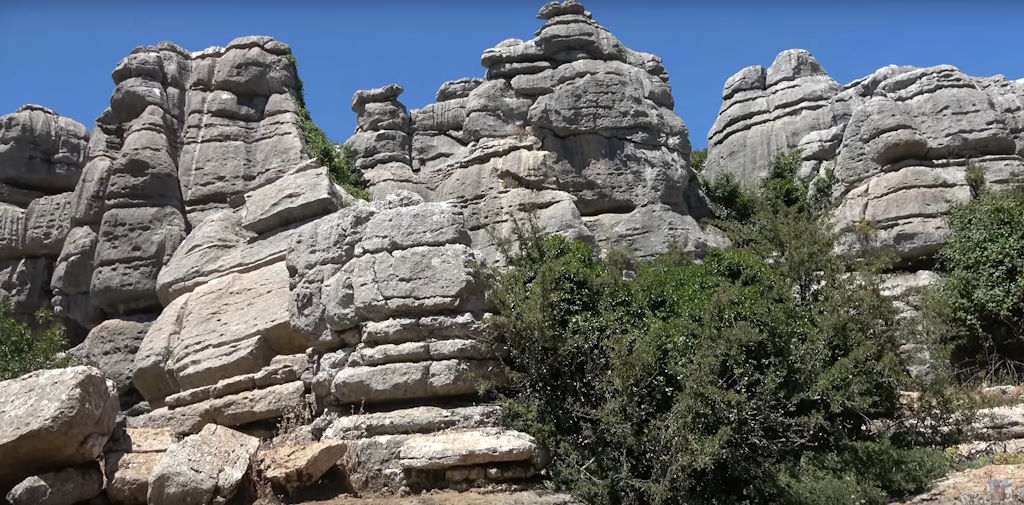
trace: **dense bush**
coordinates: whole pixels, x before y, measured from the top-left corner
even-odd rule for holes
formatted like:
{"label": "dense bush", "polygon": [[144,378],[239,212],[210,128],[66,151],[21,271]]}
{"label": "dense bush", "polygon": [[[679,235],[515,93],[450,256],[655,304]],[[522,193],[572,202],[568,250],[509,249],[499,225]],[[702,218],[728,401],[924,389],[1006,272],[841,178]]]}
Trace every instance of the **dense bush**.
{"label": "dense bush", "polygon": [[352,151],[346,147],[342,147],[340,154],[334,143],[330,141],[326,135],[313,121],[305,103],[304,94],[304,85],[298,76],[297,61],[291,54],[286,56],[295,68],[296,82],[296,94],[295,98],[299,109],[298,113],[306,151],[307,155],[318,160],[322,165],[327,167],[332,180],[346,189],[349,193],[360,198],[369,199],[369,195],[365,189],[359,173],[354,168]]}
{"label": "dense bush", "polygon": [[898,387],[904,376],[896,351],[901,326],[893,305],[880,294],[876,273],[831,254],[833,236],[810,217],[804,206],[806,191],[795,191],[782,180],[793,161],[781,158],[761,192],[735,190],[751,206],[747,217],[732,222],[742,239],[740,248],[711,251],[700,263],[677,251],[652,261],[635,263],[615,254],[599,260],[589,246],[555,236],[543,238],[534,227],[519,231],[518,252],[509,256],[509,267],[498,271],[492,298],[500,312],[491,326],[508,347],[509,384],[501,390],[509,424],[532,433],[553,449],[552,473],[556,481],[593,504],[737,503],[879,503],[920,490],[945,470],[943,454],[932,450],[904,448],[868,431],[869,424],[896,416]]}
{"label": "dense bush", "polygon": [[1024,351],[1024,188],[1000,192],[984,192],[977,199],[954,210],[949,219],[950,232],[948,241],[939,254],[939,265],[943,278],[932,298],[926,318],[936,340],[948,344],[953,367],[962,378],[977,377],[988,380],[995,375],[1005,379],[1020,379],[1023,373]]}
{"label": "dense bush", "polygon": [[0,380],[7,380],[35,370],[66,366],[70,361],[63,352],[66,348],[67,342],[62,326],[51,319],[48,314],[41,312],[36,316],[37,322],[36,328],[17,320],[13,315],[13,309],[9,302],[0,303]]}

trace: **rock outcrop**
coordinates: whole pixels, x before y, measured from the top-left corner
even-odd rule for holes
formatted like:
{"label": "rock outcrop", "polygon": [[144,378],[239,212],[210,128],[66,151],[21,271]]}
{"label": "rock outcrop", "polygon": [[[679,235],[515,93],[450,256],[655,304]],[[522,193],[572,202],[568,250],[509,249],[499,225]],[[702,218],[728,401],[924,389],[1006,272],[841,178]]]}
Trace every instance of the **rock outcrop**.
{"label": "rock outcrop", "polygon": [[[15,314],[28,322],[36,311],[49,308],[51,295],[51,277],[69,231],[72,192],[80,178],[90,136],[84,126],[41,106],[27,104],[11,114],[0,117],[0,299],[12,304]],[[82,331],[75,331],[72,337],[80,340]]]}
{"label": "rock outcrop", "polygon": [[756,185],[764,176],[773,155],[799,148],[803,161],[799,176],[829,190],[833,222],[845,237],[843,247],[848,250],[874,250],[896,254],[906,265],[926,263],[944,242],[948,229],[945,218],[952,206],[970,200],[981,183],[999,186],[1024,175],[1024,123],[1024,83],[999,77],[974,78],[949,65],[924,68],[890,65],[844,86],[838,85],[806,50],[791,50],[781,53],[769,69],[760,66],[745,68],[726,81],[721,112],[709,135],[706,174],[713,179],[729,172],[746,185]]}
{"label": "rock outcrop", "polygon": [[464,79],[443,83],[437,94],[438,102],[411,112],[411,124],[406,119],[405,108],[396,100],[402,89],[396,86],[357,92],[352,101],[360,126],[347,144],[356,155],[355,166],[364,168],[371,192],[380,195],[398,188],[413,190],[429,201],[448,201],[463,210],[472,245],[491,261],[497,257],[495,235],[511,235],[514,218],[524,222],[532,213],[544,230],[589,241],[604,248],[624,247],[643,257],[665,252],[671,242],[700,255],[709,248],[728,244],[718,231],[704,228],[695,221],[709,213],[689,162],[690,145],[685,124],[672,111],[674,104],[666,71],[657,56],[628,49],[574,0],[547,5],[537,16],[546,21],[532,40],[507,39],[482,54],[482,65],[487,68],[486,79]]}
{"label": "rock outcrop", "polygon": [[149,478],[147,501],[148,505],[202,505],[223,504],[233,497],[254,459],[259,443],[259,439],[221,426],[209,425],[200,432],[170,446],[161,458]]}

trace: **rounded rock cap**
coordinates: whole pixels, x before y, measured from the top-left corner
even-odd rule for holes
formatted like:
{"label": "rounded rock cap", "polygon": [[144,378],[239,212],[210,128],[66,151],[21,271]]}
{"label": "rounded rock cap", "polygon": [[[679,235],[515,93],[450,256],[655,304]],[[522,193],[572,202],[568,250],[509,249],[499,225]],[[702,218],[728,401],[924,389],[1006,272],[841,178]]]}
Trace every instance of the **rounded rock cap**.
{"label": "rounded rock cap", "polygon": [[383,87],[364,90],[359,90],[354,93],[351,103],[352,109],[358,112],[359,107],[368,103],[389,101],[397,98],[405,89],[400,85],[394,83]]}

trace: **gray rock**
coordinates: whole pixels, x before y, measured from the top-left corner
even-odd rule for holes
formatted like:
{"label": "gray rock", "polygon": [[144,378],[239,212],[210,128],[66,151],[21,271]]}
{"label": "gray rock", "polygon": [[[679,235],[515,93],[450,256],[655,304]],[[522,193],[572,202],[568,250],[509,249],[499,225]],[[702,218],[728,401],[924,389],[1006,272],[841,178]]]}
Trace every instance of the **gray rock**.
{"label": "gray rock", "polygon": [[18,484],[7,494],[7,501],[14,505],[71,505],[88,500],[95,497],[103,491],[103,475],[98,464],[94,462],[86,465],[64,469],[59,471],[29,477]]}
{"label": "gray rock", "polygon": [[438,102],[442,102],[458,98],[464,98],[468,96],[470,92],[481,84],[484,80],[477,78],[464,78],[446,82],[441,85],[437,93],[436,98]]}
{"label": "gray rock", "polygon": [[69,351],[77,362],[96,367],[108,378],[114,381],[120,394],[125,394],[132,386],[132,381],[135,371],[135,355],[155,316],[151,315],[144,315],[123,319],[111,319],[101,323],[91,330],[83,342]]}
{"label": "gray rock", "polygon": [[503,376],[503,367],[496,361],[454,360],[386,364],[378,366],[360,366],[346,367],[338,372],[332,384],[332,395],[343,404],[375,403],[467,395],[474,394],[481,380],[493,380],[500,383]]}
{"label": "gray rock", "polygon": [[379,102],[386,102],[396,99],[404,90],[403,86],[396,84],[390,84],[380,88],[356,91],[352,99],[351,104],[353,111],[357,111],[359,107],[368,103]]}
{"label": "gray rock", "polygon": [[89,137],[84,126],[68,118],[62,117],[50,110],[37,105],[25,105],[12,114],[0,116],[0,182],[18,189],[42,191],[50,195],[73,190],[81,173]]}
{"label": "gray rock", "polygon": [[294,173],[245,195],[245,203],[240,212],[242,216],[242,227],[259,234],[333,212],[342,206],[340,192],[331,181],[326,166]]}
{"label": "gray rock", "polygon": [[119,409],[116,385],[102,376],[99,370],[90,367],[79,366],[63,369],[36,371],[18,378],[0,382],[0,461],[17,461],[18,465],[0,465],[0,487],[11,486],[25,477],[96,460],[112,431]]}
{"label": "gray rock", "polygon": [[222,426],[209,425],[200,432],[172,445],[163,456],[149,479],[148,500],[149,505],[202,505],[226,503],[234,494],[254,459],[260,440]]}
{"label": "gray rock", "polygon": [[56,195],[39,197],[30,203],[25,213],[25,226],[24,233],[23,254],[27,256],[33,255],[56,257],[60,254],[64,240],[70,229],[69,200],[72,193],[62,193]]}

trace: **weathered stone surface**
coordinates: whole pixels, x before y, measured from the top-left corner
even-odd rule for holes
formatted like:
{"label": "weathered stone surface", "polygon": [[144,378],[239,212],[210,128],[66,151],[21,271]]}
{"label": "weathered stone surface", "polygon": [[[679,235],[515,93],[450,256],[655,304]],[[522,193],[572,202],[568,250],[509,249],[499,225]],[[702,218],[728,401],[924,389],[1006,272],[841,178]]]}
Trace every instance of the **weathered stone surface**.
{"label": "weathered stone surface", "polygon": [[148,501],[149,505],[202,505],[226,503],[234,494],[253,460],[260,440],[222,426],[208,425],[200,433],[188,437],[170,447],[160,460],[149,480]]}
{"label": "weathered stone surface", "polygon": [[18,378],[0,382],[0,461],[17,462],[16,465],[0,465],[0,487],[12,485],[25,477],[96,460],[112,431],[119,410],[116,386],[93,367],[78,366],[64,369],[37,371]]}
{"label": "weathered stone surface", "polygon": [[944,218],[955,205],[970,200],[975,191],[966,180],[968,164],[984,171],[987,185],[998,186],[1016,180],[1024,171],[1021,113],[1024,84],[1001,77],[973,78],[948,65],[923,68],[890,65],[842,87],[833,81],[806,50],[791,50],[781,53],[770,68],[747,67],[726,81],[720,114],[709,135],[705,173],[713,179],[727,173],[746,185],[757,185],[764,177],[770,161],[778,153],[800,149],[803,163],[797,176],[809,182],[826,184],[832,221],[843,236],[839,247],[846,252],[869,251],[895,254],[906,265],[929,260],[945,241],[949,229]]}
{"label": "weathered stone surface", "polygon": [[365,402],[369,403],[466,395],[474,395],[478,382],[484,377],[500,381],[504,370],[499,362],[484,360],[442,360],[386,364],[378,366],[358,366],[346,367],[336,374],[332,386],[332,393],[337,400],[344,404]]}
{"label": "weathered stone surface", "polygon": [[0,116],[0,182],[14,188],[39,191],[52,194],[73,190],[78,181],[85,158],[89,135],[84,126],[68,118],[62,117],[50,110],[37,105],[25,105],[12,114]]}
{"label": "weathered stone surface", "polygon": [[325,441],[296,446],[291,445],[274,447],[260,453],[259,457],[264,476],[274,484],[283,488],[290,493],[313,484],[338,462],[345,453],[346,447],[343,443],[335,441]]}
{"label": "weathered stone surface", "polygon": [[48,256],[55,257],[59,255],[65,238],[70,230],[69,199],[72,193],[62,193],[56,195],[39,197],[30,203],[25,213],[25,219],[24,240],[22,252],[27,256]]}
{"label": "weathered stone surface", "polygon": [[215,424],[223,426],[236,426],[271,419],[277,419],[289,413],[306,411],[305,386],[301,380],[206,400],[176,408],[162,407],[145,414],[129,419],[129,427],[150,428],[159,427],[170,428],[177,433],[195,433],[208,424]]}
{"label": "weathered stone surface", "polygon": [[112,314],[160,306],[156,294],[156,282],[159,269],[166,263],[185,236],[185,221],[178,210],[166,207],[139,207],[133,208],[113,209],[105,213],[98,234],[90,291],[94,304]]}
{"label": "weathered stone surface", "polygon": [[535,459],[541,451],[536,441],[528,435],[499,428],[482,428],[469,430],[456,430],[425,436],[413,437],[403,444],[400,454],[400,463],[403,468],[416,469],[440,469],[453,467],[503,462],[528,461]]}
{"label": "weathered stone surface", "polygon": [[94,498],[102,492],[104,486],[103,475],[97,463],[93,462],[89,464],[30,477],[17,484],[6,496],[8,502],[12,505],[72,505]]}
{"label": "weathered stone surface", "polygon": [[241,209],[242,226],[246,229],[259,234],[333,212],[341,207],[341,196],[336,186],[332,183],[325,167],[320,167],[290,174],[275,182],[245,195],[245,206]]}
{"label": "weathered stone surface", "polygon": [[423,406],[386,412],[346,416],[341,417],[332,422],[322,436],[326,439],[350,439],[365,438],[383,435],[391,435],[417,433],[430,433],[457,428],[472,428],[496,426],[500,423],[500,409],[496,406],[478,406],[447,409],[429,406]]}
{"label": "weathered stone surface", "polygon": [[147,495],[149,487],[149,479],[163,455],[164,451],[152,452],[113,453],[107,455],[104,460],[107,478],[106,495],[114,505],[145,505],[147,501]]}
{"label": "weathered stone surface", "polygon": [[[682,218],[702,218],[711,215],[689,164],[690,145],[685,125],[672,110],[674,104],[664,67],[657,56],[630,50],[591,17],[577,1],[546,5],[538,16],[547,21],[532,40],[509,39],[484,52],[481,63],[487,68],[487,79],[463,79],[443,84],[437,94],[438,102],[413,111],[410,128],[361,129],[348,141],[375,199],[401,188],[416,192],[429,201],[447,201],[463,210],[472,245],[489,261],[500,261],[493,237],[511,232],[514,221],[536,213],[543,230],[593,242],[595,233],[580,218],[609,214],[604,221],[617,221],[610,214],[625,214],[644,206],[663,205]],[[662,238],[686,244],[697,255],[722,242],[716,233],[707,234],[695,220],[669,219],[664,230],[659,219],[644,224],[648,229],[621,241],[615,235],[604,235],[599,247],[643,247],[642,257],[665,248],[656,242]],[[397,93],[378,90],[360,94],[352,103],[397,102]],[[374,121],[365,105],[354,107],[362,124]],[[642,233],[650,238],[636,239]]]}
{"label": "weathered stone surface", "polygon": [[[168,385],[189,389],[216,384],[219,380],[256,371],[269,363],[274,354],[296,352],[306,349],[308,342],[290,327],[288,309],[290,297],[288,273],[283,261],[250,272],[230,274],[216,279],[174,300],[181,303],[174,310],[166,309],[157,320],[141,346],[137,361],[136,384],[142,394],[149,400],[157,400]],[[163,386],[140,385],[140,373],[144,382]],[[162,374],[168,379],[152,378]]]}
{"label": "weathered stone surface", "polygon": [[135,355],[155,316],[148,315],[122,319],[110,319],[94,327],[83,342],[69,351],[77,362],[96,367],[108,378],[115,382],[120,393],[126,393],[132,386],[132,381],[135,371]]}

